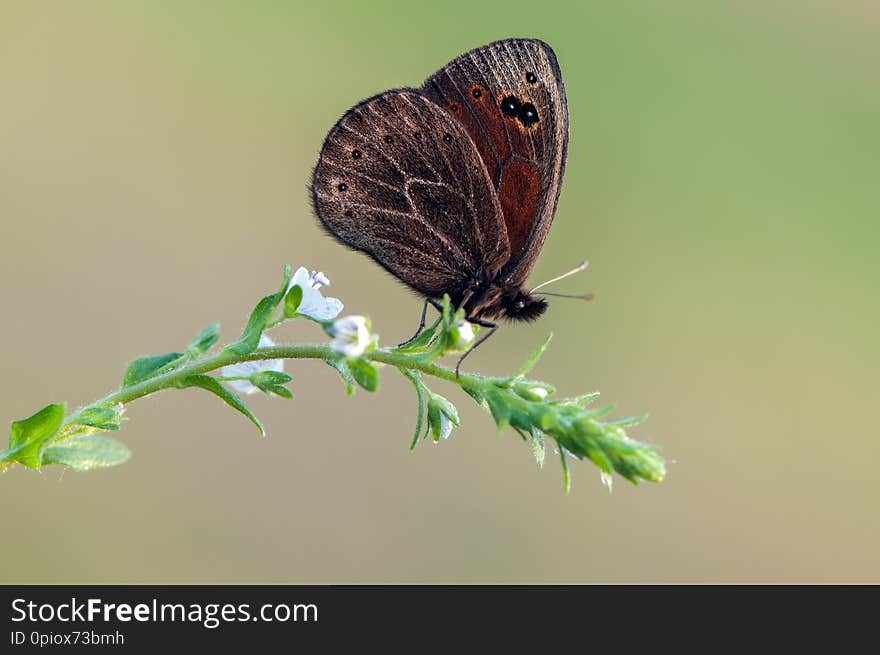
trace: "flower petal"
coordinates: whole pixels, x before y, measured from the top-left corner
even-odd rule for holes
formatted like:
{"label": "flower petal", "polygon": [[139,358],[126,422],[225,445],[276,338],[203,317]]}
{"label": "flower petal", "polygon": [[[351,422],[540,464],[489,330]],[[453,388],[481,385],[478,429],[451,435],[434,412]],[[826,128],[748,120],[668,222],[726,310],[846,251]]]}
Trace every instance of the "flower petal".
{"label": "flower petal", "polygon": [[475,339],[475,335],[472,324],[466,320],[462,320],[452,324],[450,332],[453,341],[449,346],[454,350],[462,350]]}
{"label": "flower petal", "polygon": [[288,286],[287,292],[293,286],[299,286],[304,288],[309,286],[309,271],[304,267],[299,267],[294,274]]}
{"label": "flower petal", "polygon": [[[321,296],[320,292],[313,290],[313,292],[318,298],[307,305],[305,301],[299,306],[298,313],[306,315],[317,320],[325,321],[334,319],[340,314],[344,307],[343,303],[339,299],[331,297],[325,298]],[[303,310],[303,305],[307,306]]]}
{"label": "flower petal", "polygon": [[[248,377],[257,372],[270,370],[280,372],[284,371],[284,359],[279,359],[268,360],[246,361],[235,364],[224,366],[220,374],[224,377]],[[256,393],[260,390],[248,380],[231,380],[223,382],[239,393],[248,394]],[[276,344],[266,334],[260,336],[259,347],[271,347]]]}
{"label": "flower petal", "polygon": [[288,291],[294,286],[299,286],[302,290],[302,299],[297,309],[297,313],[319,321],[329,321],[337,317],[344,307],[343,303],[338,298],[324,298],[319,289],[330,284],[329,279],[320,271],[310,271],[304,267],[299,267],[294,274],[288,287]]}
{"label": "flower petal", "polygon": [[453,423],[445,414],[441,412],[440,417],[440,439],[448,439],[452,432],[453,428]]}

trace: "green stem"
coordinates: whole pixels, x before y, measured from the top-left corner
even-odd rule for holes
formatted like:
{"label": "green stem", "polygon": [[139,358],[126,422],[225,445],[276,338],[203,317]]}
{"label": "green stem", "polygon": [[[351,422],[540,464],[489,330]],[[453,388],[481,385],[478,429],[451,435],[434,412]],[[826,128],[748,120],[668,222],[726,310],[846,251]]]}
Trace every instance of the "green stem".
{"label": "green stem", "polygon": [[[137,399],[165,389],[176,388],[179,382],[192,375],[207,373],[229,365],[250,361],[277,359],[317,359],[324,360],[338,356],[327,344],[303,344],[299,345],[282,345],[257,349],[245,355],[239,355],[230,351],[222,350],[211,356],[196,360],[133,385],[119,389],[94,402],[90,406],[112,407],[118,404],[127,404]],[[455,370],[424,361],[421,355],[401,354],[388,349],[377,349],[363,356],[367,360],[418,371],[442,379],[472,388],[484,385],[488,379],[481,376],[463,373],[456,378]],[[74,423],[79,411],[66,416],[64,426]]]}
{"label": "green stem", "polygon": [[[636,483],[641,479],[660,482],[665,474],[665,464],[654,448],[629,439],[621,426],[597,420],[604,412],[603,408],[588,410],[576,404],[555,402],[545,403],[528,400],[519,395],[515,388],[516,377],[491,377],[466,373],[456,375],[456,370],[435,364],[432,357],[440,351],[415,354],[404,353],[392,348],[378,348],[362,355],[362,359],[391,366],[413,375],[417,372],[454,383],[489,410],[499,428],[509,426],[523,436],[537,432],[551,436],[559,445],[567,491],[570,481],[565,452],[570,452],[579,459],[591,459],[605,473],[617,472]],[[328,343],[262,347],[244,355],[225,349],[204,358],[183,363],[178,367],[111,393],[87,407],[67,415],[53,442],[83,430],[82,413],[89,407],[103,407],[112,408],[165,389],[193,387],[192,376],[200,376],[228,365],[251,361],[283,359],[316,359],[335,364],[340,356]],[[233,395],[226,401],[244,413],[262,429],[258,420]],[[195,386],[211,389],[197,379]],[[221,377],[213,377],[213,384],[220,384]],[[423,398],[419,393],[420,413]]]}
{"label": "green stem", "polygon": [[[460,341],[455,326],[465,318],[462,310],[454,311],[448,296],[444,296],[441,315],[433,325],[400,347],[373,348],[374,340],[360,358],[346,360],[328,344],[278,345],[250,350],[264,331],[293,317],[284,315],[271,319],[283,297],[291,276],[287,266],[281,290],[257,303],[239,340],[210,355],[206,353],[219,337],[217,324],[203,330],[180,357],[141,358],[126,379],[140,381],[121,388],[66,415],[59,429],[58,420],[62,405],[52,404],[30,417],[13,423],[10,434],[10,448],[0,454],[0,470],[14,460],[38,469],[49,446],[73,435],[119,429],[121,407],[135,400],[166,389],[201,388],[212,393],[249,418],[265,435],[264,427],[244,402],[221,384],[234,380],[254,379],[265,393],[291,398],[291,391],[274,381],[288,382],[291,376],[243,376],[205,375],[231,365],[263,360],[320,359],[337,370],[351,393],[355,384],[374,392],[379,384],[373,363],[395,368],[414,383],[418,401],[418,414],[413,446],[418,442],[426,413],[433,434],[438,434],[439,411],[458,426],[457,410],[448,401],[430,391],[422,380],[422,374],[454,383],[491,414],[499,430],[509,426],[525,439],[540,440],[541,448],[535,450],[537,461],[543,462],[544,435],[555,440],[559,447],[568,486],[566,451],[579,459],[591,459],[606,475],[615,471],[635,483],[641,479],[659,482],[665,474],[665,463],[653,447],[628,438],[623,428],[641,420],[634,418],[602,423],[599,419],[607,410],[585,408],[590,395],[576,399],[543,401],[545,396],[556,391],[546,383],[524,379],[548,345],[549,338],[514,376],[498,377],[458,372],[434,362]],[[68,459],[48,461],[86,470],[97,465],[111,465],[127,459],[127,451],[116,452],[97,463],[91,450],[64,454]],[[332,333],[330,322],[303,316],[321,325],[325,332]],[[154,361],[168,362],[157,370],[150,368]],[[106,438],[96,445],[113,443]]]}

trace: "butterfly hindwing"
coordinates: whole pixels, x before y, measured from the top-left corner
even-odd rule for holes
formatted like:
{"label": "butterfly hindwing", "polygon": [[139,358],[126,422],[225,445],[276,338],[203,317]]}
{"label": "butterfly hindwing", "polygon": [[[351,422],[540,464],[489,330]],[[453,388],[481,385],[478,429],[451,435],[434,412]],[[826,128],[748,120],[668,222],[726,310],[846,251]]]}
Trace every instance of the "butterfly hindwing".
{"label": "butterfly hindwing", "polygon": [[505,281],[517,285],[524,284],[542,247],[554,216],[564,173],[568,142],[568,109],[560,70],[554,52],[547,44],[535,39],[509,39],[496,42],[461,55],[428,79],[421,91],[453,116],[465,127],[484,163],[501,206],[510,249],[510,259],[501,272]]}

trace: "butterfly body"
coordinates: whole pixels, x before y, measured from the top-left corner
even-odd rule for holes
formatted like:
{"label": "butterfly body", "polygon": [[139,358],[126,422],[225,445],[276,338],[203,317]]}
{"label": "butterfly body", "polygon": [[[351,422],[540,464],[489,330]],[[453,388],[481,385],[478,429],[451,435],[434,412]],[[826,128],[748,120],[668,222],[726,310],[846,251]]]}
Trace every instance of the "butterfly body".
{"label": "butterfly body", "polygon": [[534,39],[509,39],[484,46],[458,57],[432,76],[418,89],[395,89],[367,99],[350,109],[329,132],[313,175],[312,190],[314,208],[323,227],[341,243],[365,253],[416,292],[433,302],[447,294],[469,320],[485,324],[497,318],[526,321],[536,319],[547,309],[546,301],[532,296],[523,287],[543,244],[553,219],[561,185],[568,142],[568,115],[563,84],[555,55],[549,45]]}
{"label": "butterfly body", "polygon": [[483,322],[501,318],[513,321],[527,321],[536,320],[546,311],[547,305],[545,299],[533,297],[519,285],[498,279],[492,280],[475,278],[466,281],[458,288],[453,288],[448,291],[453,306],[464,309],[467,319],[476,322]]}

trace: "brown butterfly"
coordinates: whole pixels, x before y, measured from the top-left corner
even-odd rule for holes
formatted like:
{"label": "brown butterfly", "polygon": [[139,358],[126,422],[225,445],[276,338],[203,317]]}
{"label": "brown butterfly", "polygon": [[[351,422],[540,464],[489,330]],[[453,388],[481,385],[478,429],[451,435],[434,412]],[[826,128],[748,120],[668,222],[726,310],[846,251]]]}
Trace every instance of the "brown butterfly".
{"label": "brown butterfly", "polygon": [[566,162],[569,120],[564,87],[556,56],[549,45],[536,39],[504,39],[459,56],[428,79],[420,89],[393,89],[362,101],[347,112],[327,134],[312,180],[313,206],[324,228],[343,244],[363,252],[435,306],[444,293],[449,295],[455,308],[463,308],[468,321],[495,329],[494,318],[522,321],[535,320],[546,311],[547,303],[523,288],[548,233],[556,209]]}

